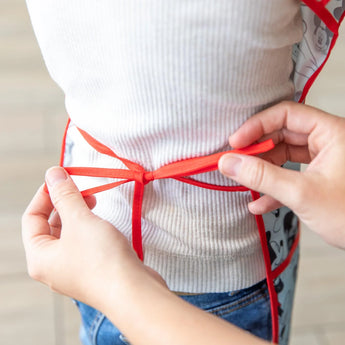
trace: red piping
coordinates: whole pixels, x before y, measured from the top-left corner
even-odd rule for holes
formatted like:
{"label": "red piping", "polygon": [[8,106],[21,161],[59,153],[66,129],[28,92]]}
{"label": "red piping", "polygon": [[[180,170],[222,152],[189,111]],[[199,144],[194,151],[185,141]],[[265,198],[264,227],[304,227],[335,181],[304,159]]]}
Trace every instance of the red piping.
{"label": "red piping", "polygon": [[307,94],[314,82],[326,63],[333,49],[339,34],[338,30],[345,16],[345,11],[342,15],[338,23],[336,20],[323,4],[314,0],[302,0],[314,13],[318,15],[325,24],[333,33],[332,41],[326,57],[323,62],[320,66],[313,74],[308,80],[305,85],[301,96],[298,102],[303,103]]}
{"label": "red piping", "polygon": [[302,0],[306,5],[307,6],[317,15],[334,34],[338,34],[339,23],[338,23],[334,17],[328,10],[325,6],[327,5],[323,2],[325,1],[307,0]]}
{"label": "red piping", "polygon": [[298,245],[300,238],[300,230],[298,229],[297,235],[287,257],[285,259],[272,273],[272,278],[275,279],[285,270],[290,263],[295,252],[298,246]]}
{"label": "red piping", "polygon": [[[271,264],[266,235],[265,225],[263,219],[261,215],[255,215],[255,217],[258,228],[262,250],[263,252],[266,274],[266,279],[271,303],[270,304],[271,309],[272,327],[272,341],[277,344],[279,340],[279,329],[278,306],[278,300],[276,290],[275,290]],[[257,200],[260,196],[259,192],[251,191],[252,196],[253,200]]]}

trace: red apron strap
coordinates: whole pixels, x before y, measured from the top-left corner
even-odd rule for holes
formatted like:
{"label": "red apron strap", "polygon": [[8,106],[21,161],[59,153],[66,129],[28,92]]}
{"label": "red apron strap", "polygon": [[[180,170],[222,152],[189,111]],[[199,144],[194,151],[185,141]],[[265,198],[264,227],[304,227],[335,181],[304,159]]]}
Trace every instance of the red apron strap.
{"label": "red apron strap", "polygon": [[[256,155],[271,150],[274,146],[273,140],[266,140],[266,141],[243,148],[224,152],[220,152],[212,155],[205,156],[187,159],[168,164],[152,172],[153,175],[148,180],[170,178],[175,178],[209,172],[218,169],[218,162],[221,156],[227,153],[236,153],[250,155]],[[95,139],[83,130],[78,128],[79,131],[85,139],[95,150],[99,152],[121,160],[130,170],[144,172],[148,173],[138,164],[118,156],[109,148]],[[106,169],[99,168],[99,169],[106,170]]]}

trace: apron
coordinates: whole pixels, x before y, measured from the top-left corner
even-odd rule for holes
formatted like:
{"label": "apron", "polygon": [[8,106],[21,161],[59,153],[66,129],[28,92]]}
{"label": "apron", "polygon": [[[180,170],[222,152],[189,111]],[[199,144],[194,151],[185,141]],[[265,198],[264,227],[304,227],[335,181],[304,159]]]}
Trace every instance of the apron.
{"label": "apron", "polygon": [[[231,192],[248,192],[248,188],[241,186],[223,187],[200,182],[190,177],[192,175],[217,170],[219,159],[226,151],[209,156],[199,157],[176,162],[164,166],[154,171],[146,171],[140,165],[118,156],[114,152],[81,129],[77,128],[88,144],[101,153],[122,161],[128,169],[113,169],[94,167],[66,167],[68,160],[68,153],[66,149],[66,143],[69,129],[74,126],[69,120],[63,140],[60,164],[71,175],[112,178],[121,180],[92,188],[82,191],[83,197],[114,188],[122,184],[131,182],[135,183],[132,214],[132,245],[138,256],[142,261],[144,256],[141,233],[141,209],[145,185],[156,179],[173,178],[183,183],[191,184],[196,187]],[[283,207],[267,214],[255,216],[259,234],[265,264],[266,278],[270,298],[272,325],[272,342],[286,344],[288,339],[297,271],[300,233],[298,219],[290,209]],[[301,7],[303,21],[304,35],[302,41],[293,47],[292,56],[294,67],[292,78],[295,85],[295,101],[303,103],[311,86],[325,64],[336,41],[340,24],[345,14],[345,0],[303,0]],[[230,152],[253,155],[269,151],[274,146],[271,140],[242,149]],[[291,169],[299,170],[299,164],[288,163],[284,167]],[[259,199],[260,194],[254,191],[250,191],[253,200]]]}

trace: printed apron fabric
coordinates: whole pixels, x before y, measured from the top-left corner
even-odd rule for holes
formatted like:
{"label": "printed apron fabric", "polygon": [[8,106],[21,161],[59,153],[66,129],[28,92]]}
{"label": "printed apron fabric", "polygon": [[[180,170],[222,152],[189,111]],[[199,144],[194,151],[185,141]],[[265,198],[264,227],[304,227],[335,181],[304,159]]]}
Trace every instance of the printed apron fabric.
{"label": "printed apron fabric", "polygon": [[[297,217],[286,206],[262,216],[262,222],[265,229],[267,250],[263,249],[264,255],[269,256],[270,272],[267,272],[267,278],[272,281],[267,284],[273,284],[271,295],[272,325],[273,331],[272,340],[280,344],[288,344],[289,331],[297,271],[299,249],[298,245],[299,237],[299,226]],[[310,88],[327,61],[338,37],[338,31],[345,14],[345,0],[304,0],[301,6],[304,33],[302,41],[293,47],[292,57],[294,64],[293,79],[295,86],[295,101],[303,104]],[[299,170],[299,164],[286,163],[285,168]]]}

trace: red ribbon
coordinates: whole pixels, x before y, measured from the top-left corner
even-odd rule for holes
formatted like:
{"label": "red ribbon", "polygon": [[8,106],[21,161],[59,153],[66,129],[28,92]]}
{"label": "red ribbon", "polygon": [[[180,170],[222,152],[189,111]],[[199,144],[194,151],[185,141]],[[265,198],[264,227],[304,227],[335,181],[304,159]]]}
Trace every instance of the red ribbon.
{"label": "red ribbon", "polygon": [[88,189],[81,192],[84,197],[89,195],[108,190],[129,182],[135,182],[132,215],[132,245],[139,258],[143,261],[143,255],[141,225],[141,217],[142,203],[145,185],[156,179],[174,178],[179,181],[200,187],[215,190],[233,192],[248,191],[249,189],[243,186],[219,186],[197,181],[187,176],[213,171],[218,169],[218,162],[221,156],[227,153],[235,153],[249,155],[254,155],[269,151],[274,147],[273,141],[269,140],[244,148],[230,151],[222,152],[207,156],[199,157],[178,161],[164,166],[154,171],[146,171],[141,165],[120,157],[107,147],[92,137],[84,131],[78,128],[83,137],[93,148],[99,152],[120,160],[125,164],[128,169],[118,169],[87,167],[65,167],[65,170],[71,175],[110,178],[122,179],[124,180],[106,184]]}

